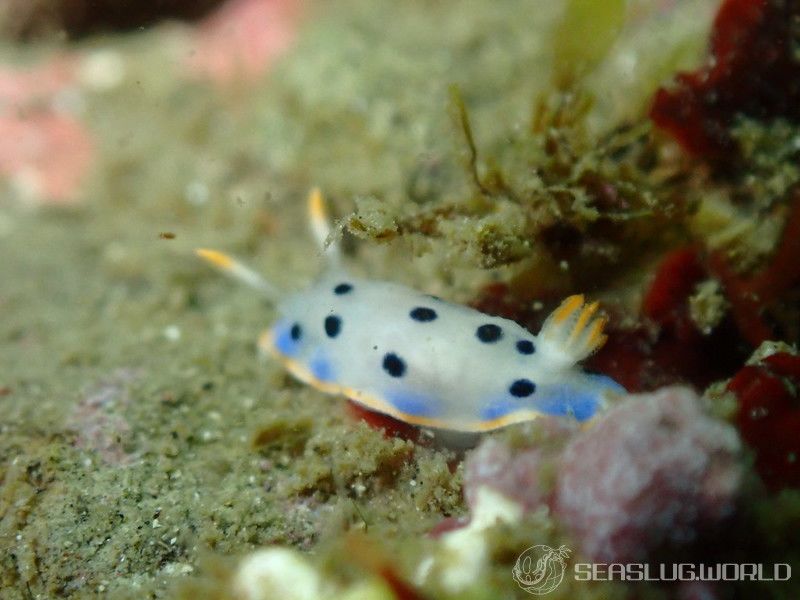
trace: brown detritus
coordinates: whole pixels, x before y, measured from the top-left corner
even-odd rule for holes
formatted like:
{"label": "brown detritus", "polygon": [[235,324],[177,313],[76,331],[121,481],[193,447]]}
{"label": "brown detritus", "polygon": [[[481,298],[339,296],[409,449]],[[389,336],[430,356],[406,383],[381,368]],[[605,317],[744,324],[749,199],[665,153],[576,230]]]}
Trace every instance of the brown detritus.
{"label": "brown detritus", "polygon": [[313,422],[311,418],[302,416],[297,418],[277,417],[258,427],[253,436],[252,441],[253,448],[258,449],[274,447],[279,447],[293,454],[301,453],[313,432]]}
{"label": "brown detritus", "polygon": [[301,454],[291,458],[292,470],[282,484],[295,493],[303,495],[314,495],[325,498],[339,494],[351,494],[354,487],[363,486],[367,489],[378,488],[389,485],[398,478],[405,467],[414,457],[414,444],[397,438],[387,438],[373,431],[365,425],[360,425],[347,437],[339,438],[327,432],[318,432],[307,440]]}
{"label": "brown detritus", "polygon": [[558,260],[573,260],[578,280],[595,279],[598,268],[626,270],[636,266],[636,261],[620,260],[622,254],[640,256],[678,236],[684,219],[695,206],[685,199],[683,180],[657,174],[654,170],[653,150],[648,126],[621,127],[599,137],[589,133],[584,123],[592,102],[587,95],[572,91],[539,98],[534,105],[528,128],[509,133],[507,143],[491,152],[480,153],[466,104],[457,88],[451,88],[451,113],[464,141],[463,172],[475,193],[459,200],[439,199],[397,208],[373,198],[357,200],[356,211],[344,221],[348,229],[362,239],[384,242],[407,236],[440,241],[458,261],[485,269],[517,264],[543,251]]}
{"label": "brown detritus", "polygon": [[800,144],[798,144],[798,125],[790,120],[782,118],[766,123],[750,117],[738,117],[729,134],[738,145],[741,165],[740,170],[734,177],[736,185],[732,192],[732,200],[737,204],[751,205],[758,210],[760,214],[767,214],[773,208],[786,204],[787,199],[791,199],[791,190],[800,180]]}
{"label": "brown detritus", "polygon": [[[29,432],[21,437],[14,431],[4,430],[6,444],[0,450],[0,519],[0,539],[8,549],[0,554],[0,588],[7,590],[19,589],[23,586],[30,591],[46,590],[47,585],[42,576],[40,565],[43,559],[37,549],[35,540],[19,533],[24,530],[31,516],[45,499],[52,496],[53,488],[56,483],[59,464],[56,448],[64,440],[38,432]],[[13,535],[15,543],[10,542]]]}
{"label": "brown detritus", "polygon": [[[738,328],[742,334],[754,347],[767,340],[778,339],[794,342],[800,339],[800,317],[797,313],[796,293],[800,278],[800,196],[800,190],[794,190],[790,210],[779,244],[767,265],[755,274],[744,277],[735,272],[722,253],[716,252],[710,255],[709,264],[712,271],[722,284],[732,305],[731,309]],[[793,304],[794,310],[788,307]]]}
{"label": "brown detritus", "polygon": [[176,238],[176,234],[172,232],[167,231],[165,232],[160,232],[158,236],[160,238],[158,239],[169,240],[173,240]]}
{"label": "brown detritus", "polygon": [[390,215],[391,210],[375,199],[371,198],[357,199],[357,211],[345,220],[347,229],[356,236],[363,239],[370,239],[381,242],[389,241],[403,235],[418,234],[428,237],[441,237],[440,225],[441,221],[452,219],[458,215],[458,208],[454,206],[441,206],[433,210],[416,212],[403,216]]}
{"label": "brown detritus", "polygon": [[688,298],[689,308],[689,315],[693,323],[703,335],[709,335],[723,320],[726,316],[730,307],[730,303],[725,297],[718,281],[714,279],[708,279],[697,284],[694,293]]}
{"label": "brown detritus", "polygon": [[494,169],[490,169],[483,178],[478,171],[478,153],[467,108],[458,86],[452,85],[450,89],[450,106],[457,126],[462,132],[466,146],[466,154],[465,169],[470,176],[474,186],[485,196],[512,195],[513,191],[508,187],[501,173]]}
{"label": "brown detritus", "polygon": [[460,464],[453,468],[454,461],[456,456],[454,452],[439,450],[423,458],[418,458],[413,472],[413,478],[409,481],[411,498],[417,510],[431,513],[436,511],[446,516],[460,513],[462,509],[462,471]]}
{"label": "brown detritus", "polygon": [[357,237],[364,239],[370,239],[381,242],[391,240],[399,235],[400,227],[395,216],[390,214],[385,205],[372,198],[361,198],[356,200],[357,206],[356,212],[348,217],[345,222],[348,231]]}
{"label": "brown detritus", "polygon": [[441,156],[430,156],[424,155],[419,157],[407,175],[403,188],[407,197],[416,204],[424,204],[432,201],[439,197],[445,192],[447,185],[452,183],[448,168]]}
{"label": "brown detritus", "polygon": [[770,261],[780,242],[785,224],[791,212],[795,196],[794,190],[800,182],[800,152],[796,125],[783,118],[766,124],[752,118],[741,117],[731,129],[730,136],[738,145],[738,166],[735,172],[706,182],[705,196],[697,212],[691,219],[691,228],[695,236],[703,241],[712,253],[724,259],[733,274],[746,278],[763,269]]}

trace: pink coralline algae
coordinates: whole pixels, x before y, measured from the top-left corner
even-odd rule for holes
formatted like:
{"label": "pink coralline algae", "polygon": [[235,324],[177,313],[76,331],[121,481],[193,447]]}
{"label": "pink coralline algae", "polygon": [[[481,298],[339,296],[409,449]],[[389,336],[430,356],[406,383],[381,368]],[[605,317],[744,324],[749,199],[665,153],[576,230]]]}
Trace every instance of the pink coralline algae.
{"label": "pink coralline algae", "polygon": [[538,507],[550,503],[552,496],[552,482],[548,482],[548,467],[552,465],[568,437],[578,429],[577,424],[573,425],[560,419],[548,419],[542,422],[547,429],[547,440],[537,440],[537,444],[528,448],[513,449],[506,443],[493,438],[486,439],[469,457],[465,464],[465,496],[471,511],[475,509],[478,491],[484,485],[521,505],[526,512],[532,512]]}
{"label": "pink coralline algae", "polygon": [[193,38],[193,53],[189,60],[189,65],[192,70],[218,84],[226,84],[260,78],[277,57],[290,46],[295,34],[298,3],[294,0],[229,0],[200,24]]}
{"label": "pink coralline algae", "polygon": [[74,62],[66,58],[59,58],[33,68],[29,70],[19,70],[0,64],[0,109],[7,109],[28,103],[45,101],[72,84],[74,79]]}
{"label": "pink coralline algae", "polygon": [[76,201],[94,156],[94,143],[85,126],[74,116],[55,107],[59,94],[74,85],[74,65],[69,59],[55,59],[51,62],[26,70],[16,70],[0,65],[0,177],[6,178],[24,199],[37,203],[68,203]]}
{"label": "pink coralline algae", "polygon": [[72,116],[49,112],[20,116],[13,114],[0,114],[0,175],[7,177],[22,196],[38,203],[70,203],[75,201],[86,173],[92,162],[93,143],[84,126]]}
{"label": "pink coralline algae", "polygon": [[118,369],[86,393],[73,408],[67,422],[67,427],[76,433],[75,447],[95,452],[103,462],[109,465],[122,466],[132,463],[134,457],[125,450],[125,442],[130,436],[130,426],[124,416],[124,410],[130,402],[128,386],[140,376],[140,372],[130,369]]}
{"label": "pink coralline algae", "polygon": [[642,561],[668,546],[692,543],[699,533],[733,515],[742,473],[740,462],[741,443],[734,427],[703,414],[700,398],[691,389],[674,386],[646,394],[628,395],[586,431],[545,424],[546,437],[527,448],[514,449],[505,441],[488,438],[465,461],[465,497],[473,512],[478,491],[485,486],[518,504],[526,514],[545,506],[571,533],[584,557],[600,562]]}
{"label": "pink coralline algae", "polygon": [[741,477],[739,437],[732,426],[712,419],[702,412],[698,396],[688,388],[670,387],[648,394],[630,396],[606,415],[597,425],[576,438],[567,446],[561,459],[553,511],[569,528],[586,556],[596,561],[615,562],[645,560],[651,551],[665,546],[692,542],[699,531],[732,515]]}

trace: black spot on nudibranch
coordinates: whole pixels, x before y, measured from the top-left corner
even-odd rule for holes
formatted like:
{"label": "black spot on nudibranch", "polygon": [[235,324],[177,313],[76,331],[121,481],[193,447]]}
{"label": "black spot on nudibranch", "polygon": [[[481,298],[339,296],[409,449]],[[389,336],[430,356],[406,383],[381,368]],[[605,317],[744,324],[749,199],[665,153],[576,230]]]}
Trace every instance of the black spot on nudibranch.
{"label": "black spot on nudibranch", "polygon": [[527,355],[533,354],[535,351],[535,346],[531,341],[527,340],[519,340],[516,345],[517,350],[520,354]]}
{"label": "black spot on nudibranch", "polygon": [[325,318],[324,325],[325,331],[329,338],[333,338],[337,337],[341,330],[342,322],[341,318],[335,315],[331,315]]}
{"label": "black spot on nudibranch", "polygon": [[397,378],[402,377],[407,369],[404,361],[400,357],[393,353],[387,353],[383,359],[383,369],[391,376]]}
{"label": "black spot on nudibranch", "polygon": [[513,396],[521,398],[527,397],[534,393],[536,387],[534,383],[527,379],[520,379],[513,382],[509,388],[509,391]]}
{"label": "black spot on nudibranch", "polygon": [[353,290],[353,286],[348,283],[340,283],[334,287],[334,294],[339,295],[343,295],[348,293]]}
{"label": "black spot on nudibranch", "polygon": [[438,315],[433,309],[425,307],[416,307],[410,311],[409,316],[414,320],[420,322],[428,322],[432,321],[436,319]]}
{"label": "black spot on nudibranch", "polygon": [[503,335],[502,329],[498,325],[492,324],[485,324],[478,327],[476,331],[476,335],[481,342],[486,343],[493,343],[498,341]]}
{"label": "black spot on nudibranch", "polygon": [[290,336],[292,340],[297,341],[302,337],[302,326],[298,323],[294,323],[291,327],[290,332]]}

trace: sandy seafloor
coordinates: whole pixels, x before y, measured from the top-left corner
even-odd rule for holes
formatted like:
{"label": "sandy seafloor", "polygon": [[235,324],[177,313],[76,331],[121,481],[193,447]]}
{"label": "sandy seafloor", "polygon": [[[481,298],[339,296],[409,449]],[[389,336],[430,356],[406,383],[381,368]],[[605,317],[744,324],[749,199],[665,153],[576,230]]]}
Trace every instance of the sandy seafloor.
{"label": "sandy seafloor", "polygon": [[[76,202],[61,206],[34,204],[9,183],[0,197],[0,436],[0,598],[164,598],[191,593],[195,597],[227,597],[225,574],[236,557],[269,544],[285,544],[331,561],[344,532],[362,532],[388,546],[398,567],[409,561],[425,532],[445,517],[465,514],[460,469],[453,453],[386,436],[352,416],[344,402],[297,384],[276,365],[258,358],[254,341],[275,313],[258,295],[220,276],[192,256],[195,246],[215,247],[239,256],[283,289],[303,287],[323,266],[306,226],[304,200],[313,184],[324,189],[338,218],[351,212],[358,197],[377,197],[393,205],[468,193],[470,182],[462,167],[463,142],[450,114],[449,84],[456,83],[469,107],[476,135],[486,147],[501,143],[505,132],[527,117],[533,97],[548,85],[552,50],[545,35],[558,11],[547,3],[505,0],[456,8],[453,3],[396,3],[346,2],[320,9],[301,23],[295,44],[261,81],[219,87],[191,75],[180,60],[192,49],[185,30],[169,24],[123,35],[98,36],[60,47],[64,52],[112,52],[124,70],[120,83],[102,91],[78,88],[81,117],[96,138],[96,160]],[[357,273],[400,281],[460,302],[473,296],[481,283],[508,273],[457,261],[444,244],[430,248],[402,242],[351,244],[347,261]],[[502,568],[489,574],[474,597],[526,597]],[[57,48],[4,45],[1,53],[12,63],[36,62]],[[599,585],[579,592],[586,597],[611,597],[620,591]]]}

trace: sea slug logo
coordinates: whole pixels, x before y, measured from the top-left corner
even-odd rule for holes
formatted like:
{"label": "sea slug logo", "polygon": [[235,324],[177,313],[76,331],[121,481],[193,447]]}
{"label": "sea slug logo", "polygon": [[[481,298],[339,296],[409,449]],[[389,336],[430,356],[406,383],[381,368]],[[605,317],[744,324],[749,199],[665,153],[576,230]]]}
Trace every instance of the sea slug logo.
{"label": "sea slug logo", "polygon": [[512,573],[514,579],[524,591],[537,595],[543,595],[552,591],[562,582],[566,569],[565,559],[569,556],[571,551],[563,545],[556,549],[546,545],[535,545],[524,551],[518,558],[513,568]]}

